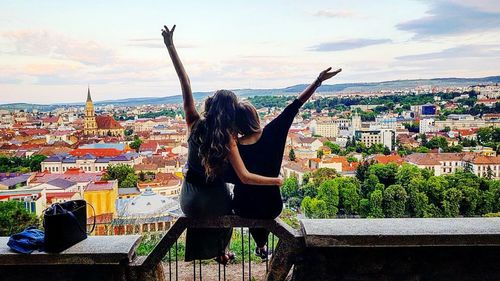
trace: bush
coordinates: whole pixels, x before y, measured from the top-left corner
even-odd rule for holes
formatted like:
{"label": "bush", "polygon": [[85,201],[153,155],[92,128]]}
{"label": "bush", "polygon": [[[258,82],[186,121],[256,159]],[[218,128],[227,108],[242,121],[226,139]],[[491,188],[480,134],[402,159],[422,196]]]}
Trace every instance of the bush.
{"label": "bush", "polygon": [[23,203],[16,201],[7,201],[5,202],[0,202],[0,236],[9,236],[16,233],[20,232],[26,228],[30,226],[38,226],[39,221],[36,215],[28,212],[25,208]]}

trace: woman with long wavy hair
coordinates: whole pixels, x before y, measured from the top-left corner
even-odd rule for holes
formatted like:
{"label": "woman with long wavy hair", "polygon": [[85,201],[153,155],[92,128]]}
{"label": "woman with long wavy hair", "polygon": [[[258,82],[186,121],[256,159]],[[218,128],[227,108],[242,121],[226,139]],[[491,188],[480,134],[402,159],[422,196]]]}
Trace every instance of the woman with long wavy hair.
{"label": "woman with long wavy hair", "polygon": [[[237,132],[235,123],[238,100],[233,92],[226,90],[216,91],[213,96],[206,99],[202,116],[196,110],[189,79],[177,53],[173,41],[174,25],[170,31],[165,25],[162,33],[165,43],[181,84],[184,110],[189,133],[187,169],[180,196],[180,203],[183,213],[189,217],[204,217],[228,215],[232,213],[231,198],[229,190],[223,179],[224,168],[229,162],[241,182],[256,185],[282,185],[282,179],[278,177],[265,177],[248,172],[240,156],[236,142]],[[188,261],[214,258],[221,263],[227,263],[230,258],[227,248],[231,237],[232,229],[212,229],[188,228],[186,236],[186,243],[185,260]]]}
{"label": "woman with long wavy hair", "polygon": [[[338,74],[342,70],[331,71],[331,67],[320,73],[316,80],[311,84],[271,122],[262,128],[260,123],[259,116],[254,106],[247,102],[240,102],[237,113],[237,124],[240,135],[237,146],[246,167],[252,172],[271,177],[279,175],[288,131],[301,106],[309,99],[322,82]],[[278,185],[261,188],[252,184],[243,183],[235,177],[231,177],[231,173],[227,173],[226,180],[235,183],[234,190],[233,208],[236,214],[242,217],[257,219],[274,219],[281,213],[283,205]],[[263,228],[250,228],[250,232],[256,243],[255,254],[265,260],[269,255],[266,245],[268,239],[269,231]]]}

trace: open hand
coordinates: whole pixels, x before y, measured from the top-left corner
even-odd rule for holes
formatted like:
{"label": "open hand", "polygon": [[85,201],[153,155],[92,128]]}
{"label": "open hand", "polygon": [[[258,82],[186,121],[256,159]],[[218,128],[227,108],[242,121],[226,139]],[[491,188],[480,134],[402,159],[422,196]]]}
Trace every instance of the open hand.
{"label": "open hand", "polygon": [[319,80],[322,82],[331,78],[336,75],[343,70],[340,68],[334,71],[330,72],[332,68],[333,67],[329,67],[329,68],[323,71],[319,74],[318,79]]}
{"label": "open hand", "polygon": [[164,25],[164,29],[162,29],[162,35],[164,39],[164,42],[167,47],[173,45],[173,33],[176,27],[176,25],[173,26],[171,30],[170,31],[166,25]]}

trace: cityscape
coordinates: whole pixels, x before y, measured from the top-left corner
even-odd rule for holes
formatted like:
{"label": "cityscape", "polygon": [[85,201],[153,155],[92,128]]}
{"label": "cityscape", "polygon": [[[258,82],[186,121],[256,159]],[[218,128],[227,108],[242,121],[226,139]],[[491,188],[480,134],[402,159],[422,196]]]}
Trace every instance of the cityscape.
{"label": "cityscape", "polygon": [[[349,217],[431,217],[485,215],[499,212],[498,184],[500,176],[499,136],[500,132],[499,105],[500,85],[493,83],[460,87],[437,86],[364,93],[316,93],[295,119],[288,134],[281,174],[285,179],[282,194],[291,222],[302,216],[323,218]],[[134,106],[94,105],[90,86],[81,92],[85,106],[60,106],[49,111],[4,109],[0,111],[1,125],[0,167],[1,171],[0,192],[2,201],[21,201],[29,212],[39,217],[50,204],[73,199],[84,199],[95,207],[95,214],[88,210],[89,221],[97,219],[96,235],[114,235],[165,231],[181,213],[178,202],[187,154],[187,130],[180,104],[167,104]],[[477,191],[470,194],[469,186],[456,186],[455,202],[448,202],[442,193],[438,197],[424,187],[428,178],[445,180],[458,173],[467,175],[462,181],[483,181],[487,188],[477,185]],[[247,97],[256,106],[264,125],[272,120],[296,96],[288,94],[284,95]],[[399,214],[388,213],[373,206],[374,195],[383,196],[381,192],[375,192],[379,184],[387,184],[380,189],[396,187],[406,196]],[[323,182],[329,179],[343,180],[332,184],[350,184],[354,189],[354,198],[337,197],[333,206],[323,206],[324,199],[318,193]],[[423,196],[426,206],[414,205],[410,187],[412,183],[416,185],[418,195]],[[418,174],[423,182],[405,182],[398,178],[400,173]],[[381,203],[389,202],[390,198],[380,198]],[[444,207],[452,203],[455,209]],[[342,189],[338,186],[334,189],[343,193]],[[378,172],[375,167],[387,170]]]}
{"label": "cityscape", "polygon": [[280,1],[84,1],[21,1],[0,1],[0,236],[0,281],[105,280],[141,281],[204,280],[329,281],[500,280],[500,20],[500,0],[458,0],[346,1],[342,0]]}

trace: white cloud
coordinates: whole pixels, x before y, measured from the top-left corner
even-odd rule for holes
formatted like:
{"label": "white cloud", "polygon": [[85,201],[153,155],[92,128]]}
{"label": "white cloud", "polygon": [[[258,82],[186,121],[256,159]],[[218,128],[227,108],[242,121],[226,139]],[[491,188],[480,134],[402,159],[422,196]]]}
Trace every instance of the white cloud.
{"label": "white cloud", "polygon": [[88,65],[104,65],[112,62],[116,59],[116,55],[114,51],[94,41],[90,41],[78,40],[56,32],[47,30],[15,30],[0,33],[0,36],[10,44],[11,49],[10,53],[19,55],[42,56],[51,58],[72,60]]}

